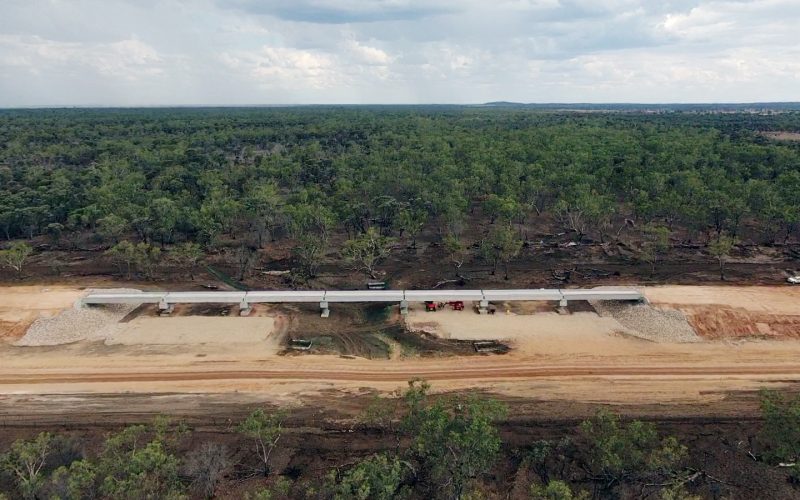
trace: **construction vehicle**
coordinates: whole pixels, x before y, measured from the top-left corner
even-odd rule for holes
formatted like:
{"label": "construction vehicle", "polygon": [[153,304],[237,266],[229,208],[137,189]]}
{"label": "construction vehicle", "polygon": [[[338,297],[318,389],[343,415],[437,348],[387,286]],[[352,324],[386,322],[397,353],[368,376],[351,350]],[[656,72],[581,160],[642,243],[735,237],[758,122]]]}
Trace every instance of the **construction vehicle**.
{"label": "construction vehicle", "polygon": [[436,302],[432,301],[425,301],[425,307],[426,311],[433,312],[437,311],[438,304]]}
{"label": "construction vehicle", "polygon": [[451,301],[447,303],[452,309],[458,311],[462,311],[464,308],[464,302],[462,301]]}

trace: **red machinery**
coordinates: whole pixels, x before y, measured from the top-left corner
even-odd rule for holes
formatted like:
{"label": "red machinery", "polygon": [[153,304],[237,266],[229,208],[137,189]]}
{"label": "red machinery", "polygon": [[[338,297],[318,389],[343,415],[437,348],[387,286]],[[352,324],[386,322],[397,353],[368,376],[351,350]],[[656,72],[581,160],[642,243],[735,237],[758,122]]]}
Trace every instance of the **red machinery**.
{"label": "red machinery", "polygon": [[462,311],[464,308],[464,302],[462,301],[450,301],[448,303],[452,309],[458,311]]}
{"label": "red machinery", "polygon": [[433,301],[426,301],[425,303],[425,307],[426,311],[434,311],[434,313],[437,309],[437,303]]}

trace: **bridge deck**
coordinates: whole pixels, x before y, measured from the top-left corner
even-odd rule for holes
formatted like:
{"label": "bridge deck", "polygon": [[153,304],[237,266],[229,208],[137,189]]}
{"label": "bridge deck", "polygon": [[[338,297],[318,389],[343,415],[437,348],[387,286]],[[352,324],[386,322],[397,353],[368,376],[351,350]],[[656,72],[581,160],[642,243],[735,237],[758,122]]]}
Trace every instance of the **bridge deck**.
{"label": "bridge deck", "polygon": [[371,302],[394,303],[404,301],[410,302],[433,301],[445,302],[450,301],[541,301],[610,300],[635,301],[644,299],[642,294],[634,289],[612,290],[580,289],[544,289],[488,290],[475,289],[471,290],[370,290],[348,291],[251,291],[157,292],[124,293],[95,291],[90,293],[81,299],[81,304],[124,304],[157,303],[175,304],[182,303],[262,303],[303,302],[307,303],[326,302],[334,303]]}

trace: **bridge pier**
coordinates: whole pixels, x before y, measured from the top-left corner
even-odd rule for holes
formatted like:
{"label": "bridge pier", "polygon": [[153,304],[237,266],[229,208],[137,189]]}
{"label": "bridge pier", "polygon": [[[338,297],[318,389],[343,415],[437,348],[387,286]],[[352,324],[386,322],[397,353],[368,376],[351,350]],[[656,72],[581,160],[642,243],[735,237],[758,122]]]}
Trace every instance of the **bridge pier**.
{"label": "bridge pier", "polygon": [[568,306],[568,300],[564,298],[562,298],[559,302],[559,304],[557,308],[557,312],[560,314],[567,314],[569,313]]}
{"label": "bridge pier", "polygon": [[408,313],[408,302],[404,300],[402,301],[401,301],[399,306],[400,308],[400,314],[403,315],[407,315]]}
{"label": "bridge pier", "polygon": [[481,300],[479,303],[479,311],[478,309],[479,314],[486,314],[488,313],[489,301],[487,300]]}
{"label": "bridge pier", "polygon": [[324,318],[328,318],[330,314],[330,311],[329,306],[327,301],[321,301],[320,303],[321,313],[321,317]]}
{"label": "bridge pier", "polygon": [[249,303],[248,303],[244,300],[242,300],[239,305],[239,315],[242,316],[247,316],[251,313],[252,309]]}

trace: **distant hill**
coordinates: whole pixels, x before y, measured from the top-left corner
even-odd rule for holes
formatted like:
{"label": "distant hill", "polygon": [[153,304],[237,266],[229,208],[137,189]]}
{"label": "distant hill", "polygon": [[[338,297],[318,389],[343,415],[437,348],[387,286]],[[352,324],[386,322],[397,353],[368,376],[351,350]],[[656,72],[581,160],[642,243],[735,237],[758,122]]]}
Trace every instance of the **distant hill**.
{"label": "distant hill", "polygon": [[775,102],[753,103],[656,103],[652,104],[638,103],[525,103],[506,101],[495,101],[485,103],[479,106],[488,107],[517,108],[552,110],[609,111],[634,111],[669,112],[673,111],[682,112],[731,112],[800,111],[800,102]]}

